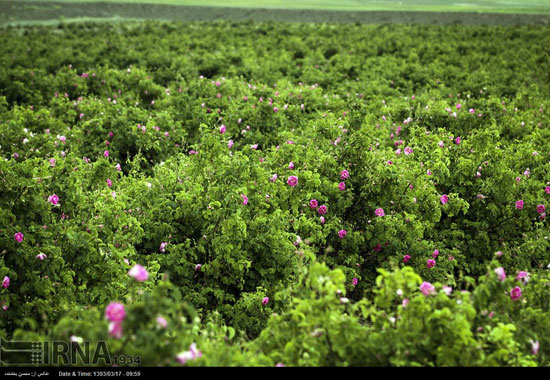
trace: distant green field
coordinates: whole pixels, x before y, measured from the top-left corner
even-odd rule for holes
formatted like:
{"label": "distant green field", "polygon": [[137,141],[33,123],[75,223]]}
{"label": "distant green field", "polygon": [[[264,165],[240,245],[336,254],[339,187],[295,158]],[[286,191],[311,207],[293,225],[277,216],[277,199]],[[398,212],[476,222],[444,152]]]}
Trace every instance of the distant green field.
{"label": "distant green field", "polygon": [[[479,12],[502,13],[519,13],[550,14],[550,0],[529,0],[525,1],[519,0],[293,0],[172,0],[56,0],[69,3],[88,2],[133,3],[167,4],[180,5],[206,6],[241,7],[253,8],[302,9],[373,11],[428,11],[451,12]],[[48,0],[37,0],[41,2]]]}

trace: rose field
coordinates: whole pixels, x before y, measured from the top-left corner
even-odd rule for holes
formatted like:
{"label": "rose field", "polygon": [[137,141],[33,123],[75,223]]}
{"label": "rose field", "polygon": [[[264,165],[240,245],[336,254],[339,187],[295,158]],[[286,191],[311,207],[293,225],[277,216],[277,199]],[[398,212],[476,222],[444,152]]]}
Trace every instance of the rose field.
{"label": "rose field", "polygon": [[[546,212],[550,204],[550,26],[383,25],[226,21],[185,23],[150,21],[123,23],[61,23],[51,26],[6,26],[0,33],[0,338],[15,341],[69,341],[71,349],[105,342],[110,354],[127,359],[97,365],[170,366],[550,366],[550,231]],[[89,365],[79,357],[73,365]]]}

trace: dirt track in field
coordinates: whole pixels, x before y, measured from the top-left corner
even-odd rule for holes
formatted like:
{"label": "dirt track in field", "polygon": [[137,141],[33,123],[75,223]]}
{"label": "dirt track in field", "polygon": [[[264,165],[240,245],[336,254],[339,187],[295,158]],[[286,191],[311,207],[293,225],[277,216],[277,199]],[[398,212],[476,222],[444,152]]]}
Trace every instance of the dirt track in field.
{"label": "dirt track in field", "polygon": [[261,21],[358,23],[377,24],[393,23],[404,24],[416,23],[425,24],[455,25],[500,25],[504,26],[519,25],[543,25],[550,26],[550,15],[475,13],[459,12],[455,13],[427,12],[372,11],[291,10],[275,9],[231,8],[186,6],[155,4],[105,3],[90,3],[22,2],[11,0],[2,0],[0,4],[0,25],[22,22],[82,18],[118,18],[167,20],[188,22],[193,21],[212,21],[221,20],[244,21],[248,20]]}

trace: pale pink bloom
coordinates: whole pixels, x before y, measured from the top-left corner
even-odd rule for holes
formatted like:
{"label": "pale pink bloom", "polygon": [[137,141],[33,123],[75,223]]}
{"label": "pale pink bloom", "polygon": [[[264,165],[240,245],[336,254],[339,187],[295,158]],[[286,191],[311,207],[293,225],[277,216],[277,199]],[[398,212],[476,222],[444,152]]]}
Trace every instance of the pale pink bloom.
{"label": "pale pink bloom", "polygon": [[186,364],[186,362],[191,360],[195,360],[201,357],[202,357],[202,352],[198,351],[196,347],[196,343],[192,343],[190,346],[189,351],[185,351],[178,354],[176,356],[177,361],[182,364]]}
{"label": "pale pink bloom", "polygon": [[545,188],[545,192],[548,194],[550,194],[550,186],[548,186]]}
{"label": "pale pink bloom", "polygon": [[274,182],[276,181],[278,177],[277,174],[272,174],[274,175],[270,178],[270,182]]}
{"label": "pale pink bloom", "polygon": [[403,263],[407,263],[411,258],[411,256],[407,254],[405,255],[404,255],[403,259]]}
{"label": "pale pink bloom", "polygon": [[10,284],[10,282],[11,282],[9,277],[7,276],[5,276],[2,283],[2,287],[4,288],[8,288]]}
{"label": "pale pink bloom", "polygon": [[288,185],[292,187],[295,187],[298,183],[298,177],[294,176],[289,176],[287,182]]}
{"label": "pale pink bloom", "polygon": [[321,205],[318,209],[318,213],[322,215],[326,214],[327,210],[327,206],[325,205]]}
{"label": "pale pink bloom", "polygon": [[532,344],[532,349],[531,351],[533,355],[537,355],[540,348],[540,344],[538,340],[536,341],[530,340],[531,346]]}
{"label": "pale pink bloom", "polygon": [[379,217],[381,217],[385,215],[384,210],[381,208],[377,208],[375,211],[375,215]]}
{"label": "pale pink bloom", "polygon": [[57,205],[59,201],[59,197],[55,194],[52,195],[48,197],[48,202],[50,202],[53,206]]}
{"label": "pale pink bloom", "polygon": [[349,177],[349,172],[347,170],[343,170],[340,174],[341,179],[345,180],[346,179]]}
{"label": "pale pink bloom", "polygon": [[278,363],[277,362],[276,367],[284,367],[286,366],[282,363]]}
{"label": "pale pink bloom", "polygon": [[24,235],[20,232],[16,232],[18,233],[14,234],[14,239],[19,243],[21,243],[23,241]]}
{"label": "pale pink bloom", "polygon": [[53,158],[52,158],[49,160],[50,166],[54,167],[56,164],[56,160]]}
{"label": "pale pink bloom", "polygon": [[423,282],[420,286],[420,291],[426,296],[430,295],[435,293],[435,288],[431,283],[427,282]]}
{"label": "pale pink bloom", "polygon": [[167,245],[169,243],[167,242],[163,242],[160,244],[159,251],[164,253]]}
{"label": "pale pink bloom", "polygon": [[338,186],[339,190],[341,191],[345,190],[345,182],[341,182]]}
{"label": "pale pink bloom", "polygon": [[444,204],[448,203],[448,196],[445,194],[443,194],[440,198],[441,203]]}
{"label": "pale pink bloom", "polygon": [[156,321],[159,327],[164,328],[166,328],[168,323],[167,324],[167,320],[164,317],[160,316],[159,315],[156,319]]}
{"label": "pale pink bloom", "polygon": [[59,136],[58,134],[58,139],[63,143],[67,142],[66,141],[66,137],[64,136]]}
{"label": "pale pink bloom", "polygon": [[289,169],[294,169],[295,166],[293,162],[290,162],[288,166]]}
{"label": "pale pink bloom", "polygon": [[498,251],[494,254],[498,257],[501,257],[503,253],[502,251]]}
{"label": "pale pink bloom", "polygon": [[475,109],[471,108],[470,110],[469,108],[469,113],[474,114],[475,113]]}
{"label": "pale pink bloom", "polygon": [[343,229],[341,229],[338,233],[339,238],[341,238],[341,239],[345,237],[347,235],[347,231]]}
{"label": "pale pink bloom", "polygon": [[501,267],[499,267],[493,270],[497,274],[500,281],[504,281],[506,278],[507,277],[503,268]]}
{"label": "pale pink bloom", "polygon": [[200,271],[202,267],[202,265],[200,264],[196,264],[195,267],[195,271]]}
{"label": "pale pink bloom", "polygon": [[413,153],[413,149],[409,147],[406,147],[404,150],[404,154],[408,156]]}
{"label": "pale pink bloom", "polygon": [[116,339],[120,339],[122,338],[123,330],[122,322],[111,322],[108,329],[109,333],[110,336]]}
{"label": "pale pink bloom", "polygon": [[274,107],[273,110],[275,113],[278,112],[278,108],[276,107]]}
{"label": "pale pink bloom", "polygon": [[258,146],[258,144],[255,144],[251,146],[251,149],[256,150],[257,150]]}
{"label": "pale pink bloom", "polygon": [[45,253],[40,253],[35,257],[38,259],[42,261],[47,258],[47,255],[43,254]]}
{"label": "pale pink bloom", "polygon": [[268,304],[269,300],[269,299],[268,297],[264,297],[262,301],[262,305],[264,305],[264,306]]}
{"label": "pale pink bloom", "polygon": [[241,194],[241,196],[243,200],[242,204],[245,205],[249,204],[248,203],[248,198],[245,194]]}
{"label": "pale pink bloom", "polygon": [[518,184],[521,180],[521,178],[520,177],[516,177],[516,179],[515,179]]}
{"label": "pale pink bloom", "polygon": [[128,275],[134,279],[139,282],[143,282],[147,280],[148,278],[148,273],[146,269],[142,266],[138,264],[137,264],[132,267],[128,273]]}
{"label": "pale pink bloom", "polygon": [[529,280],[529,275],[528,273],[524,271],[520,271],[515,279],[519,281],[520,279],[523,283],[527,283]]}
{"label": "pale pink bloom", "polygon": [[231,149],[232,145],[233,147],[234,141],[233,140],[229,140],[228,144],[228,148]]}
{"label": "pale pink bloom", "polygon": [[110,151],[106,150],[104,152],[104,157],[107,158],[109,157],[109,152]]}
{"label": "pale pink bloom", "polygon": [[395,153],[397,154],[395,155],[400,155],[401,153],[401,149],[399,149],[401,148],[397,149]]}
{"label": "pale pink bloom", "polygon": [[407,307],[409,303],[409,299],[408,298],[404,298],[406,299],[403,299],[402,303],[402,307],[405,308]]}
{"label": "pale pink bloom", "polygon": [[436,261],[432,259],[428,259],[427,262],[427,268],[432,268],[436,265]]}
{"label": "pale pink bloom", "polygon": [[522,293],[521,288],[517,286],[510,290],[510,298],[514,301],[519,300],[520,297],[521,299]]}
{"label": "pale pink bloom", "polygon": [[106,179],[106,182],[109,188],[112,187],[112,181],[110,179]]}
{"label": "pale pink bloom", "polygon": [[318,207],[318,201],[315,199],[311,199],[313,200],[310,200],[309,204],[310,208],[315,209]]}
{"label": "pale pink bloom", "polygon": [[325,219],[322,215],[320,218],[320,223],[323,224],[325,223]]}
{"label": "pale pink bloom", "polygon": [[435,249],[432,255],[434,259],[438,257],[437,256],[439,255],[439,250]]}
{"label": "pale pink bloom", "polygon": [[545,206],[541,204],[539,205],[537,205],[536,210],[539,214],[541,214],[545,212]]}
{"label": "pale pink bloom", "polygon": [[442,148],[444,147],[444,142],[443,141],[439,141],[438,146]]}
{"label": "pale pink bloom", "polygon": [[443,286],[443,288],[442,289],[444,293],[449,297],[452,292],[452,288],[448,286]]}
{"label": "pale pink bloom", "polygon": [[126,312],[123,304],[116,302],[112,302],[106,307],[105,314],[106,319],[112,322],[122,322],[126,316]]}
{"label": "pale pink bloom", "polygon": [[226,126],[224,125],[222,125],[219,130],[220,133],[223,134],[226,132]]}
{"label": "pale pink bloom", "polygon": [[516,201],[515,207],[520,210],[522,209],[524,205],[524,201],[523,200],[520,200]]}

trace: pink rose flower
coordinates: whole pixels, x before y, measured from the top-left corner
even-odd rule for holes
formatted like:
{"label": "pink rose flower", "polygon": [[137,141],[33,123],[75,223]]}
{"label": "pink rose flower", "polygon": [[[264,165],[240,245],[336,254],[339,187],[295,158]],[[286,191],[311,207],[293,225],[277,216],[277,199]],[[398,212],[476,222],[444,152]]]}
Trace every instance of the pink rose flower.
{"label": "pink rose flower", "polygon": [[270,182],[274,182],[276,181],[278,177],[277,174],[272,174],[274,175],[270,178]]}
{"label": "pink rose flower", "polygon": [[138,264],[137,264],[133,267],[132,267],[128,273],[128,275],[137,281],[142,282],[146,281],[148,278],[148,273],[146,269],[142,266]]}
{"label": "pink rose flower", "polygon": [[436,265],[436,261],[432,259],[428,259],[427,262],[427,268],[432,268]]}
{"label": "pink rose flower", "polygon": [[344,171],[341,171],[340,175],[341,179],[345,180],[345,179],[349,178],[349,172],[346,170],[342,170]]}
{"label": "pink rose flower", "polygon": [[245,205],[249,204],[248,203],[248,198],[245,194],[241,194],[241,196],[243,200],[242,204]]}
{"label": "pink rose flower", "polygon": [[405,255],[404,255],[403,259],[403,263],[407,263],[411,258],[411,256],[407,254]]}
{"label": "pink rose flower", "polygon": [[19,243],[23,242],[24,236],[21,232],[16,232],[18,233],[14,234],[14,239]]}
{"label": "pink rose flower", "polygon": [[8,288],[10,284],[10,282],[11,282],[9,277],[7,276],[5,276],[2,283],[2,287],[4,288]]}
{"label": "pink rose flower", "polygon": [[325,219],[322,215],[320,218],[320,223],[323,224],[325,223]]}
{"label": "pink rose flower", "polygon": [[177,361],[182,364],[186,364],[186,362],[191,360],[195,360],[201,357],[202,357],[202,352],[198,351],[196,347],[196,343],[192,343],[188,351],[185,351],[178,354],[176,356]]}
{"label": "pink rose flower", "polygon": [[345,190],[345,182],[341,182],[338,186],[339,190],[341,191]]}
{"label": "pink rose flower", "polygon": [[262,305],[264,305],[264,306],[268,304],[269,300],[269,299],[268,297],[264,297],[262,301]]}
{"label": "pink rose flower", "polygon": [[497,274],[500,281],[504,281],[506,278],[507,277],[503,268],[501,267],[499,267],[494,270],[496,274]]}
{"label": "pink rose flower", "polygon": [[224,134],[226,131],[226,126],[224,125],[222,125],[219,129],[220,134]]}
{"label": "pink rose flower", "polygon": [[448,203],[448,196],[445,194],[443,194],[440,198],[441,203],[444,204]]}
{"label": "pink rose flower", "polygon": [[514,301],[518,300],[521,298],[522,294],[521,288],[517,286],[510,290],[510,298]]}
{"label": "pink rose flower", "polygon": [[318,213],[322,215],[326,214],[327,210],[327,206],[325,205],[321,205],[318,209]]}
{"label": "pink rose flower", "polygon": [[52,205],[56,206],[59,201],[59,197],[55,194],[52,195],[48,197],[48,203],[49,201]]}
{"label": "pink rose flower", "polygon": [[516,202],[515,207],[519,210],[521,210],[522,209],[524,205],[524,201],[523,200],[519,200],[517,201]]}
{"label": "pink rose flower", "polygon": [[167,324],[167,320],[164,317],[160,316],[159,315],[156,319],[157,325],[162,328],[166,328],[168,323]]}
{"label": "pink rose flower", "polygon": [[461,143],[461,139],[459,135],[457,138],[456,136],[455,142],[457,145]]}
{"label": "pink rose flower", "polygon": [[106,319],[112,322],[122,322],[124,319],[126,315],[125,309],[123,304],[116,302],[111,302],[107,307],[105,311],[105,315]]}
{"label": "pink rose flower", "polygon": [[520,271],[517,276],[516,279],[516,280],[520,281],[520,279],[523,283],[527,283],[529,280],[529,275],[528,273],[524,271]]}
{"label": "pink rose flower", "polygon": [[167,245],[169,243],[165,242],[163,242],[160,244],[159,251],[164,253]]}
{"label": "pink rose flower", "polygon": [[295,166],[293,162],[290,162],[288,166],[289,169],[294,169]]}
{"label": "pink rose flower", "polygon": [[36,259],[40,259],[38,260],[42,261],[47,258],[47,257],[48,256],[43,253],[39,253],[36,257]]}
{"label": "pink rose flower", "polygon": [[347,234],[347,231],[343,229],[341,229],[338,233],[339,238],[343,239]]}
{"label": "pink rose flower", "polygon": [[375,211],[375,215],[379,217],[381,217],[385,215],[384,210],[381,208],[377,208]]}
{"label": "pink rose flower", "polygon": [[289,176],[287,182],[288,185],[292,187],[295,187],[298,183],[298,177],[294,176]]}
{"label": "pink rose flower", "polygon": [[435,293],[435,288],[431,283],[427,282],[423,282],[420,286],[419,288],[422,293],[426,296],[430,295]]}
{"label": "pink rose flower", "polygon": [[541,214],[545,212],[545,206],[541,204],[539,205],[537,205],[536,210],[539,214]]}
{"label": "pink rose flower", "polygon": [[54,167],[56,164],[56,160],[53,158],[52,157],[49,161],[51,167]]}
{"label": "pink rose flower", "polygon": [[309,203],[309,207],[312,209],[316,209],[318,206],[318,201],[315,199],[311,199]]}
{"label": "pink rose flower", "polygon": [[104,152],[104,157],[107,158],[109,157],[109,152],[110,151],[106,150]]}
{"label": "pink rose flower", "polygon": [[111,322],[109,325],[109,335],[112,337],[116,339],[121,339],[123,334],[123,329],[122,322]]}

